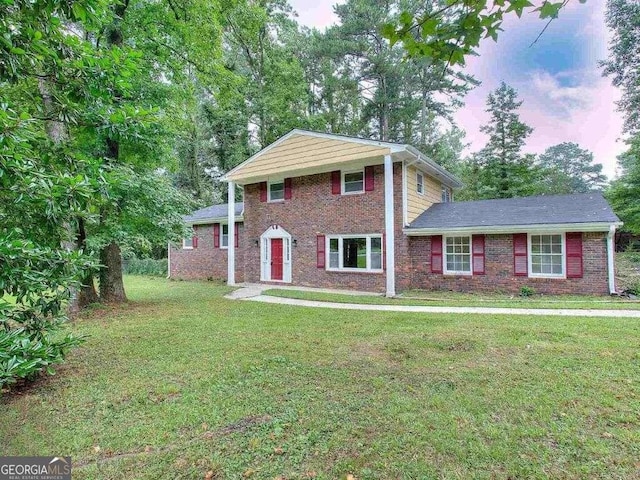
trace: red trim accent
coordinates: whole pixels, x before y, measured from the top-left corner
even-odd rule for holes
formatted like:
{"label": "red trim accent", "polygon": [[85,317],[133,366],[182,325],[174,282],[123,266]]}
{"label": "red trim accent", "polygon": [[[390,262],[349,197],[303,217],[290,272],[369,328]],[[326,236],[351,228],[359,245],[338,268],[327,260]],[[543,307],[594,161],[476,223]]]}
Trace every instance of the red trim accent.
{"label": "red trim accent", "polygon": [[341,171],[337,170],[339,171],[335,171],[331,172],[331,174],[332,194],[337,195],[341,194]]}
{"label": "red trim accent", "polygon": [[527,257],[528,245],[527,234],[522,233],[520,234],[513,234],[513,244],[514,266],[514,276],[528,276],[528,255]]}
{"label": "red trim accent", "polygon": [[570,233],[566,233],[566,278],[583,278],[583,256],[582,233],[578,232],[574,232]]}
{"label": "red trim accent", "polygon": [[373,191],[374,189],[374,167],[372,166],[367,166],[364,170],[364,174],[365,191]]}
{"label": "red trim accent", "polygon": [[193,228],[194,234],[192,238],[192,248],[197,248],[198,246],[197,225],[196,227],[194,224]]}
{"label": "red trim accent", "polygon": [[260,182],[260,201],[262,202],[266,202],[267,200],[267,182]]}
{"label": "red trim accent", "polygon": [[292,179],[290,178],[285,178],[284,181],[284,199],[289,201],[292,197]]}
{"label": "red trim accent", "polygon": [[435,273],[439,274],[443,273],[443,239],[441,235],[437,235],[435,236],[431,236],[431,273]]}
{"label": "red trim accent", "polygon": [[240,247],[239,246],[239,224],[237,223],[235,223],[234,232],[234,243],[236,248]]}
{"label": "red trim accent", "polygon": [[317,235],[317,268],[325,268],[325,235]]}
{"label": "red trim accent", "polygon": [[472,265],[473,275],[485,275],[485,235],[481,234],[477,235],[472,235]]}
{"label": "red trim accent", "polygon": [[220,224],[218,223],[214,223],[213,231],[214,247],[215,248],[220,248]]}

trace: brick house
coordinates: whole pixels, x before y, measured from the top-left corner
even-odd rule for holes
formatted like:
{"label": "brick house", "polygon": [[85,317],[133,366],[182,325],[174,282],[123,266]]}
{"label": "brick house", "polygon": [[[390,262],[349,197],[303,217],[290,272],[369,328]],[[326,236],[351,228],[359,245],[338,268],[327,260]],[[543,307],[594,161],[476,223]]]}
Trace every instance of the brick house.
{"label": "brick house", "polygon": [[241,281],[358,289],[383,292],[390,296],[407,289],[518,292],[522,286],[529,286],[541,293],[578,293],[605,294],[615,291],[613,270],[614,234],[621,223],[600,193],[461,202],[453,202],[454,191],[462,186],[459,180],[412,146],[299,130],[292,131],[226,174],[230,198],[235,198],[236,187],[243,188],[244,203],[212,206],[195,212],[185,220],[194,227],[194,237],[169,247],[169,276],[177,278],[226,278],[229,285]]}

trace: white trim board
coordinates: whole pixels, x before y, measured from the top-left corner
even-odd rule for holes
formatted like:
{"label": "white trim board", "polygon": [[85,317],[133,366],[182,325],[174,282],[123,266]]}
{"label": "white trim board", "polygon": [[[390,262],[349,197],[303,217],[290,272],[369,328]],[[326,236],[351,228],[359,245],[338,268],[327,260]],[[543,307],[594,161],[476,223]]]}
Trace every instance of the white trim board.
{"label": "white trim board", "polygon": [[562,224],[542,224],[497,226],[476,226],[449,228],[407,228],[403,229],[403,233],[408,236],[454,235],[459,234],[506,234],[532,232],[547,232],[551,231],[580,232],[609,232],[611,226],[620,226],[621,223],[566,223]]}

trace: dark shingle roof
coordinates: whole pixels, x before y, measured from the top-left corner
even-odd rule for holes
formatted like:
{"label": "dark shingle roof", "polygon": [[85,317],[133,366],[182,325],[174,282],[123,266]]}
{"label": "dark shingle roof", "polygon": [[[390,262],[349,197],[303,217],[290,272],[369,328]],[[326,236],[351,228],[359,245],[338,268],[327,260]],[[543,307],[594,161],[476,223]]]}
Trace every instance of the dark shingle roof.
{"label": "dark shingle roof", "polygon": [[[184,217],[185,222],[197,222],[209,219],[227,217],[227,213],[228,204],[221,204],[217,205],[214,205],[200,209],[191,213],[191,214]],[[243,211],[243,202],[235,202],[235,213],[236,217],[240,216]]]}
{"label": "dark shingle roof", "polygon": [[517,198],[444,203],[434,204],[413,221],[408,228],[423,229],[452,229],[466,227],[484,227],[584,223],[614,223],[620,221],[600,192],[593,192],[584,194],[537,196]]}

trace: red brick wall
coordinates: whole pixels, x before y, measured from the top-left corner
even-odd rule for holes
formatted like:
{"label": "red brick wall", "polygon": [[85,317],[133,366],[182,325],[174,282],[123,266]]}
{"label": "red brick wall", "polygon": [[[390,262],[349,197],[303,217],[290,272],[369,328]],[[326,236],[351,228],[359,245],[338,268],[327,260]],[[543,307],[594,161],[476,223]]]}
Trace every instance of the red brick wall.
{"label": "red brick wall", "polygon": [[512,235],[485,235],[485,246],[486,275],[473,276],[434,274],[430,272],[431,237],[410,237],[408,242],[411,259],[411,266],[409,275],[411,288],[431,290],[447,290],[465,292],[492,292],[519,293],[521,286],[531,286],[537,293],[552,294],[608,294],[607,271],[606,233],[583,233],[583,278],[565,279],[517,277],[513,273],[513,250]]}
{"label": "red brick wall", "polygon": [[[172,246],[170,253],[170,277],[182,279],[212,279],[227,280],[227,249],[214,248],[213,225],[197,225],[198,247],[193,249],[183,249],[181,244]],[[243,224],[239,223],[239,247],[235,251],[236,263],[236,281],[243,282]],[[230,241],[233,241],[233,232],[231,232]]]}
{"label": "red brick wall", "polygon": [[316,266],[316,235],[345,234],[384,234],[384,172],[383,165],[374,166],[374,190],[354,195],[332,195],[331,190],[331,173],[292,178],[292,199],[277,203],[260,202],[259,184],[246,185],[244,190],[245,206],[244,220],[246,225],[245,280],[257,283],[260,279],[260,248],[254,242],[272,225],[277,224],[287,231],[298,244],[292,248],[292,284],[323,287],[347,288],[383,292],[385,288],[385,273],[329,272]]}

